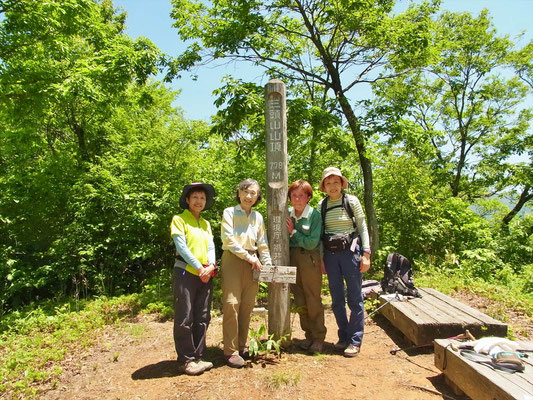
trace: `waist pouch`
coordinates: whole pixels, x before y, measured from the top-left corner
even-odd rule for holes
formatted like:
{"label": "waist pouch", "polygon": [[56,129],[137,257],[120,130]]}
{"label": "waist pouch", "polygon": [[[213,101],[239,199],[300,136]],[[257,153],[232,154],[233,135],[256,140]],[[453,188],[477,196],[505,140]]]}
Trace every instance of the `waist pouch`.
{"label": "waist pouch", "polygon": [[350,248],[352,241],[352,235],[348,234],[334,234],[332,235],[325,235],[322,241],[325,249],[331,252],[336,252],[345,250]]}

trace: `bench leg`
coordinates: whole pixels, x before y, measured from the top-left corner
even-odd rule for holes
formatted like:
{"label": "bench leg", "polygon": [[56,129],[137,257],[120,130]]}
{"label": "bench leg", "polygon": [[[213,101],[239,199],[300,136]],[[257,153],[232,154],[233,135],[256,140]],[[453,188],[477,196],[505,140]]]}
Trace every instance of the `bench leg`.
{"label": "bench leg", "polygon": [[455,395],[464,395],[464,393],[455,383],[450,380],[446,374],[444,374],[444,378],[445,382],[452,390]]}

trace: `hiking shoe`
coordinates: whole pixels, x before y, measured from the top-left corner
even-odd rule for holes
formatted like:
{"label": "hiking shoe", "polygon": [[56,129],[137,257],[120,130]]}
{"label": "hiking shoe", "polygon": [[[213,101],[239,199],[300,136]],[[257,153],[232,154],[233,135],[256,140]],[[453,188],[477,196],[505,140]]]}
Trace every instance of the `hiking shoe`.
{"label": "hiking shoe", "polygon": [[340,340],[338,342],[334,344],[334,346],[335,350],[339,351],[343,351],[348,347],[348,343]]}
{"label": "hiking shoe", "polygon": [[234,354],[230,356],[225,356],[226,362],[227,365],[233,368],[241,368],[246,364],[243,358],[238,354]]}
{"label": "hiking shoe", "polygon": [[208,371],[213,368],[213,363],[208,361],[204,361],[204,360],[199,359],[195,362],[204,368],[204,371]]}
{"label": "hiking shoe", "polygon": [[303,350],[308,350],[311,346],[313,342],[311,339],[306,339],[302,340],[299,340],[297,343],[298,347],[299,347]]}
{"label": "hiking shoe", "polygon": [[199,363],[194,360],[190,360],[183,364],[182,364],[177,368],[183,373],[193,376],[202,374],[205,370]]}
{"label": "hiking shoe", "polygon": [[354,357],[358,355],[360,351],[360,347],[352,344],[350,344],[344,351],[344,356],[347,357]]}
{"label": "hiking shoe", "polygon": [[245,348],[239,351],[239,355],[245,360],[251,359],[250,358],[249,349],[247,348]]}
{"label": "hiking shoe", "polygon": [[314,340],[308,350],[310,354],[321,353],[322,353],[323,347],[323,341],[320,341],[316,340],[315,342]]}

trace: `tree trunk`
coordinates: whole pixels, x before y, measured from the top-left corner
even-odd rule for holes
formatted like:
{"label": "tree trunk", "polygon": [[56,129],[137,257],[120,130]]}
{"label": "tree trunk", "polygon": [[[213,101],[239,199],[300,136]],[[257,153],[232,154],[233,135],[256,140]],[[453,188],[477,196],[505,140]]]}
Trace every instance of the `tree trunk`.
{"label": "tree trunk", "polygon": [[78,141],[78,145],[80,153],[81,160],[84,161],[88,161],[90,160],[86,142],[85,131],[82,126],[76,123],[74,123],[73,129],[77,137]]}
{"label": "tree trunk", "polygon": [[337,93],[339,102],[352,132],[360,160],[360,165],[363,173],[364,191],[364,201],[368,227],[371,244],[372,254],[375,254],[380,245],[379,240],[379,233],[377,219],[373,202],[373,178],[371,161],[365,156],[365,145],[358,121],[350,105],[348,100],[343,93]]}
{"label": "tree trunk", "polygon": [[313,120],[312,127],[312,135],[310,153],[309,166],[307,176],[307,181],[312,185],[313,185],[314,179],[314,174],[316,162],[316,149],[317,145],[316,144],[319,132],[319,128],[318,130]]}
{"label": "tree trunk", "polygon": [[533,198],[533,189],[530,185],[526,185],[520,196],[519,200],[515,206],[502,220],[502,228],[508,231],[508,226],[511,220],[518,214],[525,204],[527,202]]}

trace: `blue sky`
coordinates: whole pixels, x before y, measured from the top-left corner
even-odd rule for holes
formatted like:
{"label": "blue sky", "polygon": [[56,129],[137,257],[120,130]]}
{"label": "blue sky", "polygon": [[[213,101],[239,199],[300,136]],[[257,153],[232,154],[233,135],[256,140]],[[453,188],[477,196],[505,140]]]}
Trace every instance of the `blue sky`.
{"label": "blue sky", "polygon": [[[237,78],[253,81],[258,84],[262,85],[266,84],[267,79],[261,76],[261,71],[254,70],[243,64],[231,65],[212,65],[204,66],[198,70],[198,81],[193,81],[186,73],[181,80],[173,81],[171,88],[182,90],[175,104],[183,109],[187,118],[208,120],[216,111],[212,94],[213,90],[220,86],[221,79],[226,75],[232,75]],[[172,56],[179,54],[186,47],[178,38],[177,30],[172,27],[173,20],[169,16],[171,9],[170,0],[114,0],[115,6],[120,7],[127,12],[127,34],[134,38],[144,36],[150,39],[164,52]],[[526,33],[521,43],[525,43],[533,37],[533,0],[443,0],[441,8],[452,11],[467,11],[476,15],[484,8],[488,8],[499,35],[508,34],[513,37],[525,30]],[[408,0],[397,0],[398,6],[407,6]]]}

